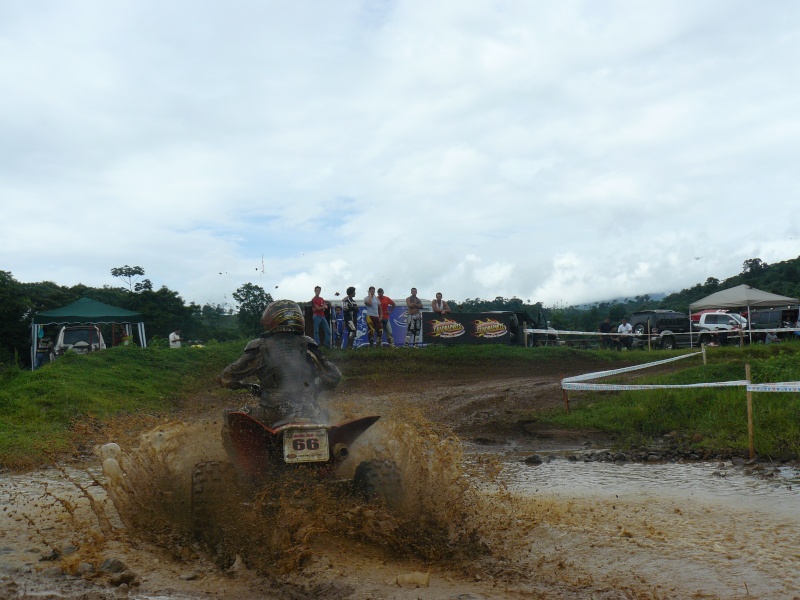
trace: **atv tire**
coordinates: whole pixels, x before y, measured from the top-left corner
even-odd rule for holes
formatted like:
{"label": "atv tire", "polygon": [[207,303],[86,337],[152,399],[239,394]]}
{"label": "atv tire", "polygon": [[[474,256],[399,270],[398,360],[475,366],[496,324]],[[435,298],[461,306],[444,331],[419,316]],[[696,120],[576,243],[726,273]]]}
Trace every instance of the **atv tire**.
{"label": "atv tire", "polygon": [[212,552],[220,553],[226,536],[226,518],[230,511],[231,503],[236,503],[236,478],[234,469],[232,464],[227,462],[211,461],[196,464],[192,472],[191,489],[191,519],[192,531],[195,539],[209,547]]}
{"label": "atv tire", "polygon": [[377,500],[384,503],[390,510],[396,510],[402,505],[403,493],[401,472],[394,461],[373,459],[359,464],[356,469],[353,481],[354,488],[366,501]]}

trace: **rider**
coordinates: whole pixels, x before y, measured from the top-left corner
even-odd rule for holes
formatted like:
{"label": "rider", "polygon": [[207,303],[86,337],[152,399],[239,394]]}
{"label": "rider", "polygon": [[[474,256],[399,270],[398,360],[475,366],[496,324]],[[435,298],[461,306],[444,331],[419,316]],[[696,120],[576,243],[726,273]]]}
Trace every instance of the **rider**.
{"label": "rider", "polygon": [[258,376],[260,384],[260,401],[258,406],[245,409],[254,418],[267,425],[295,417],[322,418],[315,399],[320,389],[333,389],[342,377],[339,369],[324,357],[314,340],[305,335],[305,322],[302,310],[297,303],[289,300],[278,300],[268,305],[263,314],[261,322],[264,330],[260,337],[248,343],[242,356],[223,370],[216,380],[223,386],[232,389],[253,388],[241,382],[245,378]]}

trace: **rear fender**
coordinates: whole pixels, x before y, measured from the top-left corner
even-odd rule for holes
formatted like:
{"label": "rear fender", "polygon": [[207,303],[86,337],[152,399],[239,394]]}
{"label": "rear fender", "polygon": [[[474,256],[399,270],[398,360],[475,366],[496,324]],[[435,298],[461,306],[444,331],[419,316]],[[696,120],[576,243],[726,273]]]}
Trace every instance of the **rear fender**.
{"label": "rear fender", "polygon": [[[229,412],[228,417],[228,425],[232,447],[238,466],[248,475],[254,477],[264,477],[271,463],[283,463],[281,433],[286,429],[292,427],[292,423],[285,423],[277,428],[270,428],[246,413],[242,412]],[[329,428],[329,444],[331,451],[339,445],[348,447],[381,417],[379,416],[368,416],[332,426],[320,424],[320,427]],[[311,425],[307,422],[296,424],[305,427]]]}

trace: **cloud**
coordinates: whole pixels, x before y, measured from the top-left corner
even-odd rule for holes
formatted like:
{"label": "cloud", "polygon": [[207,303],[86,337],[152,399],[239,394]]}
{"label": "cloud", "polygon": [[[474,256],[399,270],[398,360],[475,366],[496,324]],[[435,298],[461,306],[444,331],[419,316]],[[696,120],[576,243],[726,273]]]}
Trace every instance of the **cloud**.
{"label": "cloud", "polygon": [[316,283],[331,291],[377,285],[400,297],[414,284],[425,297],[440,289],[450,299],[515,295],[532,301],[574,303],[681,289],[713,276],[722,279],[738,273],[744,260],[758,256],[769,263],[800,255],[797,211],[798,87],[793,74],[800,50],[793,21],[800,9],[788,1],[766,6],[712,2],[686,8],[666,2],[515,4],[312,2],[311,6],[248,2],[227,6],[179,1],[163,4],[147,2],[11,5],[0,7],[0,52],[13,59],[0,63],[0,85],[14,92],[0,97],[0,267],[24,281],[54,280],[62,284],[108,285],[111,267],[139,263],[153,281],[179,291],[188,302],[224,302],[246,280],[295,299],[309,298]]}

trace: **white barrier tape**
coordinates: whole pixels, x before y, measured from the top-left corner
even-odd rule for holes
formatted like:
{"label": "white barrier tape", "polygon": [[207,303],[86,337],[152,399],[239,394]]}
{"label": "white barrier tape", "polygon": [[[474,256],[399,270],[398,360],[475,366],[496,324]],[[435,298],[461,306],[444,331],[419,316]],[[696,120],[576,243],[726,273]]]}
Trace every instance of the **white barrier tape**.
{"label": "white barrier tape", "polygon": [[[740,333],[744,335],[751,333],[756,334],[770,332],[779,333],[794,332],[800,335],[800,328],[779,328],[773,329],[738,330],[740,329],[726,331],[722,330],[693,329],[691,334],[695,335],[702,333],[714,334],[725,333],[736,336]],[[568,335],[593,336],[597,337],[606,336],[614,336],[625,335],[615,331],[608,333],[581,331],[575,331],[546,329],[525,329],[525,333],[532,333],[556,335]],[[685,336],[690,335],[690,332],[676,333],[671,333],[671,335],[680,336]],[[626,335],[636,335],[640,337],[646,337],[646,333]],[[657,333],[652,333],[652,337],[656,338],[659,337]]]}
{"label": "white barrier tape", "polygon": [[565,378],[562,381],[562,388],[567,383],[597,379],[627,372],[638,370],[672,362],[695,356],[702,354],[702,352],[695,352],[675,357],[633,366],[617,369],[591,373]]}
{"label": "white barrier tape", "polygon": [[562,389],[567,390],[619,391],[642,390],[667,389],[701,388],[716,387],[741,387],[745,386],[749,383],[746,379],[739,381],[713,382],[690,384],[641,385],[594,384],[588,383],[562,383]]}
{"label": "white barrier tape", "polygon": [[779,383],[759,384],[751,384],[747,386],[747,391],[754,392],[800,392],[800,382],[783,382]]}

